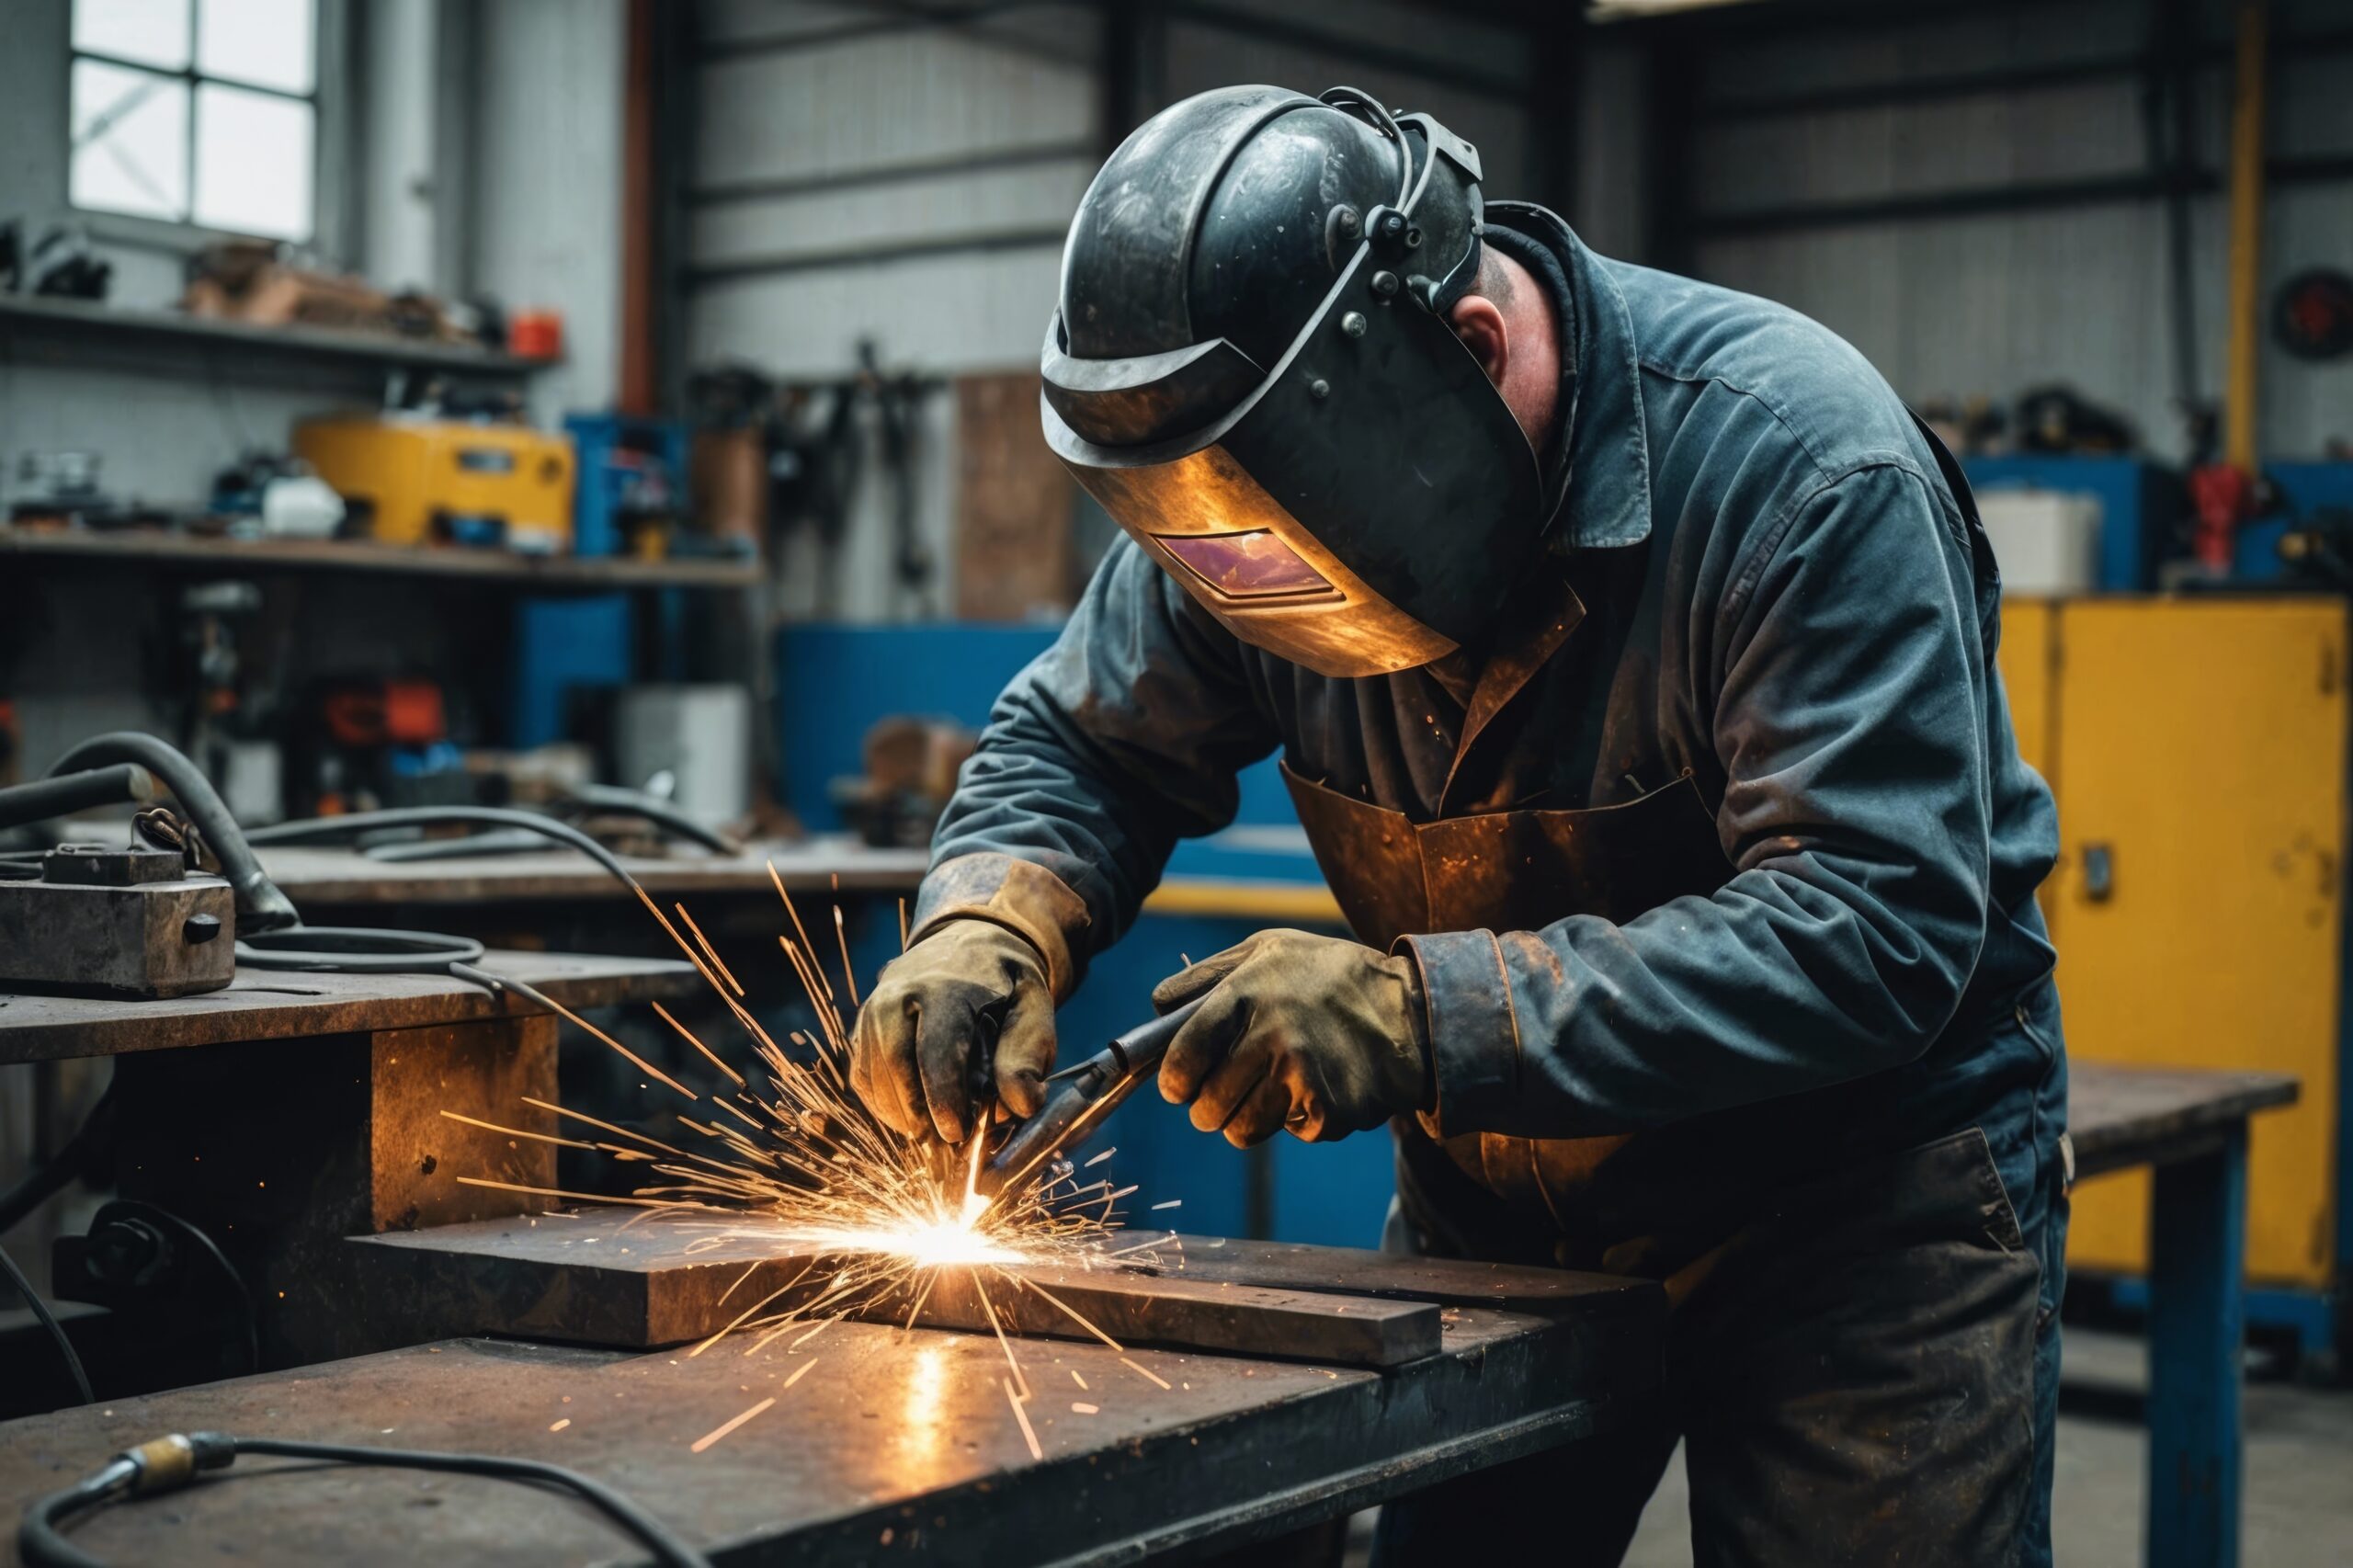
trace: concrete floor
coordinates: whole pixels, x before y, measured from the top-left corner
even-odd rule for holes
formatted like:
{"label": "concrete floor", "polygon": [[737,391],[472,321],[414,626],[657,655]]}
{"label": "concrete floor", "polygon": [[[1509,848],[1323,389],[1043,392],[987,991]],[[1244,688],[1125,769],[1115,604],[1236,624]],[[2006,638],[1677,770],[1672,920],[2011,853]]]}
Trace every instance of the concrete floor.
{"label": "concrete floor", "polygon": [[[2341,1568],[2353,1556],[2353,1389],[2320,1390],[2276,1381],[2250,1383],[2244,1406],[2246,1446],[2242,1562],[2274,1568]],[[2053,1517],[2054,1558],[2066,1568],[2128,1568],[2141,1562],[2144,1434],[2139,1425],[2103,1416],[2073,1415],[2063,1405],[2059,1426]],[[1688,1487],[1679,1451],[1644,1516],[1626,1561],[1627,1568],[1686,1568],[1692,1561],[1688,1530]],[[2144,1389],[2143,1346],[2139,1338],[2070,1329],[2064,1342],[2065,1381],[2104,1392]]]}

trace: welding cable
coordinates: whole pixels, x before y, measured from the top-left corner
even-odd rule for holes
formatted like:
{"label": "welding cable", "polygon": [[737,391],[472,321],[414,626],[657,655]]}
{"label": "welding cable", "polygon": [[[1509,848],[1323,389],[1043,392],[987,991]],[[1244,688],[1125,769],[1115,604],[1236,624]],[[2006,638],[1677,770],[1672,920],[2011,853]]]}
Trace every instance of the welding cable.
{"label": "welding cable", "polygon": [[606,813],[637,817],[672,835],[722,855],[741,854],[744,845],[729,835],[716,831],[658,797],[642,790],[614,786],[586,784],[576,787],[551,803],[551,809],[558,812]]}
{"label": "welding cable", "polygon": [[303,842],[363,834],[389,828],[449,824],[527,829],[586,854],[625,884],[634,882],[629,872],[602,843],[574,826],[538,812],[511,808],[460,806],[427,806],[399,808],[289,822],[252,830],[245,835],[246,843],[262,846]]}
{"label": "welding cable", "polygon": [[[482,943],[442,934],[360,927],[311,927],[300,926],[237,942],[237,961],[254,968],[344,972],[454,972],[453,966],[469,965],[484,956]],[[636,881],[603,844],[575,827],[533,812],[493,807],[438,806],[402,808],[290,822],[255,830],[244,835],[247,844],[269,845],[313,841],[398,827],[459,824],[527,830],[585,853],[625,885],[636,889]]]}
{"label": "welding cable", "polygon": [[[72,748],[49,770],[51,778],[120,763],[136,764],[167,787],[236,891],[239,931],[236,961],[256,969],[345,973],[449,973],[484,956],[483,944],[467,937],[385,928],[305,926],[295,905],[267,876],[253,851],[253,846],[312,841],[392,828],[457,824],[525,830],[581,851],[629,888],[642,890],[607,846],[575,827],[540,813],[506,808],[452,806],[412,807],[297,821],[249,831],[242,829],[208,780],[187,756],[156,737],[133,731],[98,735]],[[667,826],[676,814],[660,803],[643,800],[628,808]]]}
{"label": "welding cable", "polygon": [[79,1403],[87,1404],[95,1401],[92,1387],[77,1353],[50,1308],[4,1247],[0,1247],[0,1269],[23,1297],[36,1318],[53,1341],[79,1394]]}
{"label": "welding cable", "polygon": [[575,1471],[548,1463],[494,1456],[379,1449],[200,1432],[156,1438],[116,1456],[106,1467],[70,1487],[40,1499],[27,1508],[17,1537],[19,1551],[28,1568],[107,1568],[102,1561],[74,1547],[60,1532],[65,1521],[113,1502],[176,1490],[189,1484],[200,1471],[224,1470],[240,1455],[278,1457],[366,1466],[431,1471],[545,1484],[571,1491],[649,1550],[665,1568],[712,1568],[710,1560],[624,1494]]}
{"label": "welding cable", "polygon": [[297,925],[300,917],[295,906],[264,872],[224,802],[193,761],[157,737],[135,732],[117,732],[96,736],[70,749],[49,768],[50,778],[124,762],[138,764],[162,781],[210,845],[225,876],[235,890],[240,930],[247,934]]}
{"label": "welding cable", "polygon": [[103,1143],[114,1131],[114,1084],[112,1080],[85,1116],[82,1126],[53,1156],[37,1166],[5,1194],[0,1194],[0,1235],[5,1235],[40,1205],[91,1169]]}
{"label": "welding cable", "polygon": [[[545,812],[554,818],[591,815],[633,817],[649,824],[663,835],[694,843],[713,852],[732,856],[742,853],[742,843],[708,826],[658,799],[637,790],[590,784],[546,804]],[[535,828],[497,830],[452,838],[403,840],[370,844],[363,850],[370,858],[397,863],[526,852],[544,847],[544,836]]]}
{"label": "welding cable", "polygon": [[143,803],[153,799],[158,788],[153,773],[137,763],[129,762],[47,777],[40,780],[0,789],[0,828],[12,828],[50,821],[76,812],[125,803]]}
{"label": "welding cable", "polygon": [[453,935],[388,928],[298,926],[238,940],[235,956],[240,966],[278,971],[349,973],[435,973],[447,971],[452,964],[470,964],[483,958],[487,950],[480,940]]}

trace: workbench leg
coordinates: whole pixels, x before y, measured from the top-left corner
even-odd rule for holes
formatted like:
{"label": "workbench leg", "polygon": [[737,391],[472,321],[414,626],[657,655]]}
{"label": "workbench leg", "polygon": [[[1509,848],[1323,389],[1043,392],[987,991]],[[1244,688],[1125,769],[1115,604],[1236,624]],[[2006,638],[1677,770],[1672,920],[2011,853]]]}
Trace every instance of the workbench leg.
{"label": "workbench leg", "polygon": [[2241,1120],[2222,1150],[2154,1168],[2149,1330],[2148,1460],[2145,1557],[2152,1568],[2234,1568],[2239,1560],[2242,1470],[2241,1396],[2245,1317],[2242,1279],[2245,1222],[2245,1124]]}

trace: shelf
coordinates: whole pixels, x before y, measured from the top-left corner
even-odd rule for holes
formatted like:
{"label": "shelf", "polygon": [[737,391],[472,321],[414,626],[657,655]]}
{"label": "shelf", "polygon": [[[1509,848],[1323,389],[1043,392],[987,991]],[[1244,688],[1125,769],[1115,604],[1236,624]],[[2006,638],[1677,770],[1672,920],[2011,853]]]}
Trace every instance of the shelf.
{"label": "shelf", "polygon": [[758,561],[684,559],[651,562],[633,559],[525,555],[505,551],[452,547],[402,548],[361,541],[292,540],[238,540],[148,529],[105,530],[0,528],[0,557],[40,557],[141,562],[165,571],[270,574],[337,571],[455,578],[573,592],[671,586],[721,588],[754,586],[763,579]]}
{"label": "shelf", "polygon": [[389,335],[301,326],[274,327],[69,300],[0,295],[0,340],[14,335],[41,335],[56,340],[85,339],[89,335],[158,347],[182,345],[199,350],[214,347],[255,353],[509,377],[526,376],[562,361],[531,358],[461,346],[406,339]]}

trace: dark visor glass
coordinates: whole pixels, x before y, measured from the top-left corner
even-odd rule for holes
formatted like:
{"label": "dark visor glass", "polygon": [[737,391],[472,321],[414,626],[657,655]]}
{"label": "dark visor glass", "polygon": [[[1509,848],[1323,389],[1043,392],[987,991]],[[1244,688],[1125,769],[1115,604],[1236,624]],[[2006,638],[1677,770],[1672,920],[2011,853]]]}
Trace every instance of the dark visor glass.
{"label": "dark visor glass", "polygon": [[1332,593],[1331,584],[1269,530],[1259,529],[1238,533],[1205,536],[1159,535],[1156,540],[1213,591],[1226,598],[1239,600]]}

